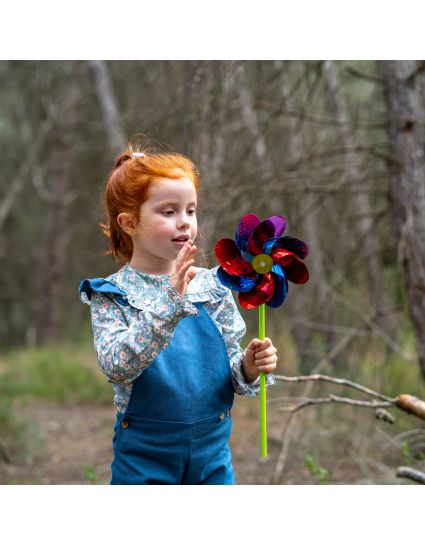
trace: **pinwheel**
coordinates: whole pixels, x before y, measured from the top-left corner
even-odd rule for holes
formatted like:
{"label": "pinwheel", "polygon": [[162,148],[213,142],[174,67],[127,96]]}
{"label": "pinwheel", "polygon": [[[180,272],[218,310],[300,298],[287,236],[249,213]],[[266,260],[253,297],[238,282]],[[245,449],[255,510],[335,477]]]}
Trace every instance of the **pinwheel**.
{"label": "pinwheel", "polygon": [[[215,254],[220,265],[217,270],[217,277],[225,286],[237,292],[239,303],[246,309],[259,308],[259,339],[265,340],[265,305],[275,309],[283,304],[288,292],[288,280],[299,285],[308,282],[309,274],[303,260],[308,254],[308,246],[302,241],[292,237],[282,235],[288,224],[283,216],[272,216],[262,221],[254,214],[249,213],[240,220],[234,239],[226,238],[217,241],[215,248]],[[267,457],[266,406],[266,387],[265,372],[260,372],[260,409],[261,453],[262,457]]]}

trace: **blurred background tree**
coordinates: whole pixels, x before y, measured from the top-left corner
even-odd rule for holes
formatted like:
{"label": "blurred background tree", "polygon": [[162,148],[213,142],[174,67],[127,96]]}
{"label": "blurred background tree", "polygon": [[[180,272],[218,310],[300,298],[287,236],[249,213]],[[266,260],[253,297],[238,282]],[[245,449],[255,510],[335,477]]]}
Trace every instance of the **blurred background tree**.
{"label": "blurred background tree", "polygon": [[[425,245],[423,203],[423,64],[415,61],[376,62],[258,61],[1,61],[0,70],[2,79],[0,136],[3,152],[0,217],[1,303],[0,338],[3,348],[85,337],[88,321],[86,309],[77,300],[78,281],[87,276],[101,276],[113,272],[117,265],[99,255],[107,243],[97,223],[102,220],[102,188],[116,154],[137,134],[143,134],[164,148],[186,153],[198,164],[201,173],[200,218],[203,245],[214,267],[213,241],[228,234],[242,214],[249,210],[263,217],[276,212],[287,216],[290,233],[308,240],[312,250],[308,261],[312,274],[310,283],[287,301],[287,321],[303,370],[307,372],[338,338],[338,327],[360,327],[372,332],[389,351],[396,349],[397,334],[409,319],[418,337],[419,363],[424,374],[425,310],[423,303]],[[269,318],[276,327],[283,325],[281,312]],[[403,202],[403,195],[409,195],[414,208]]]}
{"label": "blurred background tree", "polygon": [[[199,266],[215,267],[214,244],[220,238],[229,236],[242,215],[249,211],[261,217],[282,213],[288,220],[287,234],[306,240],[312,250],[306,262],[312,276],[308,284],[290,292],[283,308],[267,314],[267,331],[279,350],[279,371],[288,375],[321,371],[363,382],[392,396],[405,389],[423,398],[425,370],[425,276],[424,61],[154,61],[0,61],[0,141],[3,152],[0,185],[0,340],[2,352],[0,393],[39,392],[56,400],[88,400],[92,394],[105,403],[106,390],[99,391],[101,376],[88,379],[83,361],[94,367],[89,311],[78,299],[78,284],[85,277],[105,277],[119,268],[109,257],[100,256],[108,244],[98,224],[103,220],[103,188],[115,157],[131,139],[142,138],[161,149],[181,152],[192,158],[200,169],[200,246],[206,251],[207,263],[200,259]],[[242,312],[248,326],[246,339],[257,334],[257,313]],[[70,363],[75,355],[75,374],[71,374]],[[309,416],[304,416],[302,429],[307,429]],[[75,395],[64,387],[73,383]],[[34,377],[24,379],[24,368]]]}

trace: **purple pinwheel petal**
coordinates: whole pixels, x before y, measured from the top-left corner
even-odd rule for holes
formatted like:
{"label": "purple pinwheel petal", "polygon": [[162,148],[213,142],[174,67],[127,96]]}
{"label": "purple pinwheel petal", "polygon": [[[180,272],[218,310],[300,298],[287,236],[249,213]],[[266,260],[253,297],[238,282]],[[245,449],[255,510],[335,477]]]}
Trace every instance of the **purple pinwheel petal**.
{"label": "purple pinwheel petal", "polygon": [[283,268],[287,279],[296,284],[303,284],[307,282],[309,278],[308,270],[302,260],[293,253],[283,248],[277,248],[271,251],[271,256],[275,264],[280,264]]}
{"label": "purple pinwheel petal", "polygon": [[283,248],[290,251],[298,256],[299,258],[303,259],[308,256],[309,250],[307,244],[300,240],[296,238],[288,236],[277,238],[272,238],[268,240],[264,243],[263,249],[264,253],[270,254],[273,249],[278,248]]}
{"label": "purple pinwheel petal", "polygon": [[243,216],[239,223],[235,236],[236,243],[240,250],[246,251],[246,244],[248,240],[255,228],[260,222],[260,219],[254,214],[250,213],[244,216]]}
{"label": "purple pinwheel petal", "polygon": [[286,219],[282,216],[271,216],[257,225],[251,235],[246,245],[246,250],[253,255],[257,255],[263,252],[263,246],[266,240],[280,236],[284,231],[286,227]]}
{"label": "purple pinwheel petal", "polygon": [[257,279],[257,275],[253,276],[241,276],[228,274],[221,266],[217,270],[217,276],[220,282],[225,286],[229,288],[234,291],[241,292],[248,292],[255,286]]}
{"label": "purple pinwheel petal", "polygon": [[257,281],[254,287],[249,292],[239,293],[238,298],[239,302],[244,308],[251,309],[255,308],[267,302],[272,298],[274,289],[274,279],[271,273],[267,273],[263,275],[259,275],[259,281]]}
{"label": "purple pinwheel petal", "polygon": [[273,295],[271,299],[266,303],[268,307],[276,308],[283,304],[288,292],[288,282],[282,267],[276,263],[273,267],[271,272],[275,281],[275,285]]}
{"label": "purple pinwheel petal", "polygon": [[215,247],[215,253],[221,267],[228,273],[232,275],[245,275],[254,273],[254,270],[251,264],[245,260],[241,254],[241,252],[233,239],[226,238],[218,241]]}

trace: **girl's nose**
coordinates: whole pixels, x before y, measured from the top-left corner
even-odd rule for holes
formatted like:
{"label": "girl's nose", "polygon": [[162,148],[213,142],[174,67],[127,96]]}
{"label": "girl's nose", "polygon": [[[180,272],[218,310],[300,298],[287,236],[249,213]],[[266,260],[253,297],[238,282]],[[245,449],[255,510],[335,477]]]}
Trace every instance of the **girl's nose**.
{"label": "girl's nose", "polygon": [[190,226],[190,222],[188,218],[188,216],[184,215],[179,218],[178,225],[181,228],[185,228]]}
{"label": "girl's nose", "polygon": [[189,226],[189,222],[186,220],[180,220],[178,223],[178,227],[180,228],[184,228]]}

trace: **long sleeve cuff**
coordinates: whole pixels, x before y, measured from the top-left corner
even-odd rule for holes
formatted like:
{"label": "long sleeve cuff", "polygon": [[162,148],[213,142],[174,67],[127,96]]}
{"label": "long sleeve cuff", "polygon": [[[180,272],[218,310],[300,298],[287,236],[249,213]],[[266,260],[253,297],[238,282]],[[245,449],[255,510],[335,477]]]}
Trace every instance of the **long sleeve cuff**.
{"label": "long sleeve cuff", "polygon": [[[241,350],[241,354],[237,361],[233,364],[232,369],[232,381],[234,388],[235,392],[239,395],[245,395],[249,397],[255,397],[259,395],[260,389],[260,378],[258,377],[252,382],[250,383],[245,380],[242,370],[242,364],[245,352]],[[272,374],[266,374],[266,387],[275,384],[276,380]]]}

